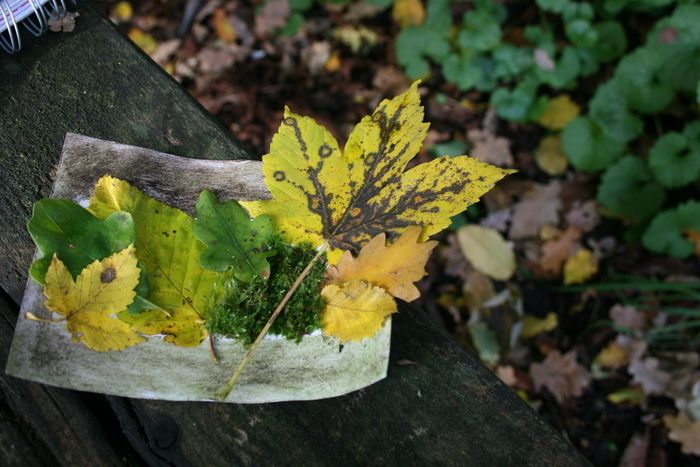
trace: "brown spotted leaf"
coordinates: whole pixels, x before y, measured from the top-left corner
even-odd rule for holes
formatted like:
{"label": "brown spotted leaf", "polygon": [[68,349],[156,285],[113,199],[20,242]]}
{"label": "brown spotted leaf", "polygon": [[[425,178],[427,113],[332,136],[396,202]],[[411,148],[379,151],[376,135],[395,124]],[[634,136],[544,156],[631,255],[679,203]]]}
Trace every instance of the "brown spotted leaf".
{"label": "brown spotted leaf", "polygon": [[422,226],[424,238],[449,226],[451,217],[476,201],[498,181],[512,171],[491,166],[466,156],[436,159],[405,170],[408,163],[418,152],[426,135],[428,124],[423,123],[423,113],[416,81],[407,92],[391,100],[382,101],[372,115],[362,119],[352,132],[342,153],[337,142],[327,130],[309,118],[296,115],[286,109],[284,119],[271,144],[270,153],[263,157],[263,169],[267,186],[273,195],[273,200],[241,203],[254,215],[268,214],[285,240],[291,243],[309,242],[315,245],[327,242],[330,248],[329,261],[334,264],[345,250],[357,254],[363,245],[378,234],[385,232],[390,239],[396,238],[410,226]]}

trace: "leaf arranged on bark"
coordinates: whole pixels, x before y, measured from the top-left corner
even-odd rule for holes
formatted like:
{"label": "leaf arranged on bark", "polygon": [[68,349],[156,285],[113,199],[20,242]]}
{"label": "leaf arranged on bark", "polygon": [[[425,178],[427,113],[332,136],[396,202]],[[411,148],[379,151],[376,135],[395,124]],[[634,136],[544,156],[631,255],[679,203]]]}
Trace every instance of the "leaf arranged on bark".
{"label": "leaf arranged on bark", "polygon": [[71,333],[74,342],[81,342],[89,348],[98,351],[122,350],[143,341],[142,337],[132,330],[130,326],[112,315],[126,309],[136,296],[135,289],[139,281],[140,271],[138,267],[133,245],[100,261],[94,261],[81,272],[74,281],[71,273],[55,253],[46,274],[44,293],[47,299],[46,307],[64,316],[67,328]]}
{"label": "leaf arranged on bark", "polygon": [[34,203],[32,215],[27,226],[32,237],[43,257],[33,263],[30,270],[31,277],[40,284],[44,284],[46,273],[52,261],[53,256],[57,255],[73,277],[77,276],[86,266],[125,248],[134,242],[135,238],[134,222],[130,214],[125,212],[114,212],[102,219],[97,219],[89,211],[72,201],[61,199],[43,199]]}
{"label": "leaf arranged on bark", "polygon": [[286,109],[283,122],[273,138],[269,153],[263,157],[263,169],[267,186],[273,195],[273,200],[242,203],[252,215],[268,214],[285,241],[292,243],[307,242],[317,245],[327,241],[331,250],[328,255],[330,263],[335,264],[345,250],[357,254],[363,245],[378,234],[386,232],[388,238],[395,238],[410,226],[419,225],[424,227],[424,238],[449,226],[451,217],[476,201],[498,181],[512,171],[491,166],[466,156],[439,158],[406,170],[406,166],[419,150],[426,135],[428,124],[423,123],[423,113],[416,81],[408,91],[391,100],[382,101],[372,115],[362,119],[352,132],[342,153],[334,137],[324,128],[309,118],[296,115]]}
{"label": "leaf arranged on bark", "polygon": [[377,235],[362,248],[357,258],[354,258],[350,252],[345,252],[336,266],[329,267],[329,273],[335,282],[346,282],[354,280],[364,280],[383,288],[390,294],[407,302],[413,301],[419,297],[421,292],[412,284],[426,275],[425,266],[432,250],[439,243],[435,241],[418,242],[421,231],[420,227],[413,226],[408,228],[395,242],[388,246],[386,244],[386,237],[384,233]]}
{"label": "leaf arranged on bark", "polygon": [[204,269],[199,265],[199,259],[206,247],[193,235],[194,220],[181,210],[166,205],[148,196],[126,182],[106,175],[97,182],[94,194],[90,201],[89,210],[99,218],[107,217],[116,211],[125,211],[133,215],[136,231],[136,254],[139,262],[145,266],[150,287],[148,299],[169,312],[170,316],[160,311],[149,311],[138,314],[121,313],[120,318],[132,325],[134,329],[145,334],[166,334],[165,340],[180,346],[197,346],[207,334],[202,323],[205,312],[212,301],[222,274]]}
{"label": "leaf arranged on bark", "polygon": [[219,202],[215,194],[207,190],[201,193],[196,206],[197,217],[194,224],[194,233],[207,247],[200,257],[200,263],[203,268],[223,273],[231,267],[236,278],[243,282],[249,282],[257,276],[268,277],[270,273],[270,265],[266,258],[276,253],[266,248],[273,232],[270,217],[263,215],[252,220],[236,200]]}
{"label": "leaf arranged on bark", "polygon": [[326,301],[326,307],[322,315],[322,323],[323,333],[338,338],[341,342],[358,341],[375,334],[382,326],[386,317],[397,311],[396,301],[381,288],[360,280],[353,280],[338,284],[330,284],[323,288],[321,295]]}

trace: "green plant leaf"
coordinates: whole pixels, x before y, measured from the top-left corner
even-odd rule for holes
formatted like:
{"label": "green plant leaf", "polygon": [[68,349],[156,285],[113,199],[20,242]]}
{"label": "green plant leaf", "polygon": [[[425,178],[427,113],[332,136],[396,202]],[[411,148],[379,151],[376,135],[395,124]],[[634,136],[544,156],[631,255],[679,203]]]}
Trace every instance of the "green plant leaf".
{"label": "green plant leaf", "polygon": [[134,242],[135,236],[134,222],[130,214],[125,212],[114,212],[103,220],[97,219],[87,210],[70,200],[56,199],[44,199],[34,203],[32,215],[27,225],[29,232],[43,257],[32,264],[30,271],[31,277],[40,284],[44,284],[46,272],[55,253],[75,278],[87,266],[95,261],[100,260],[122,250]]}
{"label": "green plant leaf", "polygon": [[673,209],[667,210],[657,215],[645,232],[642,239],[644,246],[651,251],[667,254],[675,258],[686,258],[693,254],[694,244],[684,237],[684,230],[689,229],[700,232],[700,201],[689,201]]}
{"label": "green plant leaf", "polygon": [[619,63],[614,79],[618,84],[617,89],[622,92],[630,109],[646,114],[656,113],[662,110],[670,103],[674,96],[674,90],[669,84],[658,76],[658,71],[663,60],[662,56],[654,50],[649,48],[640,48],[625,56]]}
{"label": "green plant leaf", "polygon": [[591,119],[597,123],[607,137],[620,143],[626,143],[636,138],[641,134],[643,127],[641,119],[630,111],[622,88],[614,79],[598,87],[597,91],[589,104],[589,111]]}
{"label": "green plant leaf", "polygon": [[262,215],[254,219],[250,219],[246,210],[236,201],[219,202],[215,194],[207,190],[201,193],[196,206],[197,217],[194,224],[194,235],[208,247],[200,255],[200,263],[203,268],[221,273],[232,267],[235,278],[248,284],[254,277],[268,277],[270,273],[270,266],[266,258],[276,253],[268,249],[269,242],[273,233],[272,223],[268,216]]}
{"label": "green plant leaf", "polygon": [[450,54],[445,59],[442,66],[442,71],[445,79],[456,85],[460,90],[465,91],[469,90],[475,87],[482,78],[482,70],[475,62],[472,57],[465,54]]}
{"label": "green plant leaf", "polygon": [[627,36],[623,27],[619,22],[610,20],[611,21],[604,21],[594,24],[594,28],[597,32],[598,36],[598,40],[592,48],[596,56],[603,62],[609,62],[623,55],[627,47]]}
{"label": "green plant leaf", "polygon": [[606,170],[602,177],[598,190],[597,197],[598,202],[612,213],[636,221],[642,221],[648,218],[659,210],[663,204],[665,197],[665,190],[654,178],[643,160],[637,156],[628,155],[618,161]]}
{"label": "green plant leaf", "polygon": [[493,50],[500,44],[501,38],[501,28],[491,12],[484,9],[474,9],[465,13],[463,17],[463,24],[457,36],[457,43],[461,49],[466,51],[473,50],[482,52]]}
{"label": "green plant leaf", "polygon": [[562,134],[562,147],[569,160],[577,170],[594,172],[602,170],[614,163],[625,152],[625,145],[608,138],[594,121],[584,115],[577,118],[567,125]]}
{"label": "green plant leaf", "polygon": [[581,71],[581,64],[577,53],[575,47],[565,47],[553,70],[544,70],[538,67],[536,69],[537,75],[542,82],[556,89],[566,88],[574,84]]}
{"label": "green plant leaf", "polygon": [[511,90],[506,88],[499,88],[492,93],[490,102],[496,109],[497,115],[505,119],[513,121],[525,121],[529,115],[530,110],[535,101],[535,90],[530,87],[521,85]]}
{"label": "green plant leaf", "polygon": [[409,27],[402,29],[397,38],[395,45],[398,63],[402,65],[407,76],[414,79],[424,77],[428,75],[430,71],[430,67],[428,59],[432,59],[438,62],[448,55],[449,51],[449,45],[444,31],[434,30],[422,24],[421,26]]}
{"label": "green plant leaf", "polygon": [[683,134],[675,132],[669,132],[657,140],[650,150],[649,165],[657,180],[667,187],[672,188],[683,186],[695,181],[700,175],[700,151],[691,149],[687,139]]}

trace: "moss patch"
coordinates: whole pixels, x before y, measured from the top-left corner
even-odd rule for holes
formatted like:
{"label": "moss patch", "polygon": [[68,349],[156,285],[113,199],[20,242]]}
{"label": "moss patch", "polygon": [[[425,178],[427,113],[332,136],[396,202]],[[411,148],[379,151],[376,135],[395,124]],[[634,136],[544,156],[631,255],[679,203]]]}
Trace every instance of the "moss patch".
{"label": "moss patch", "polygon": [[[258,277],[248,284],[244,284],[232,278],[227,281],[222,299],[210,310],[206,319],[206,326],[209,332],[239,339],[250,346],[260,332],[276,307],[295,280],[316,254],[314,249],[306,245],[293,247],[282,242],[278,237],[271,242],[271,248],[278,252],[268,259],[271,267],[271,273],[268,280]],[[301,284],[271,328],[270,333],[281,335],[291,340],[300,341],[303,336],[321,327],[320,316],[325,303],[320,294],[320,284],[323,279],[326,266],[325,261],[319,261]]]}

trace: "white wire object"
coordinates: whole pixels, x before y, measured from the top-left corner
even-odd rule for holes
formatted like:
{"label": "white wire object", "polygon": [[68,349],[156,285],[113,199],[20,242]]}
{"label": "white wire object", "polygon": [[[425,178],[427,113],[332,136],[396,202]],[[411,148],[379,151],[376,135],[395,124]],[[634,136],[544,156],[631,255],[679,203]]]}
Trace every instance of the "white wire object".
{"label": "white wire object", "polygon": [[10,54],[20,51],[22,45],[21,41],[20,24],[32,34],[38,36],[42,34],[48,29],[48,18],[64,15],[67,10],[65,0],[0,0],[0,48]]}

